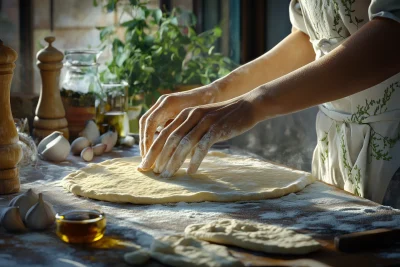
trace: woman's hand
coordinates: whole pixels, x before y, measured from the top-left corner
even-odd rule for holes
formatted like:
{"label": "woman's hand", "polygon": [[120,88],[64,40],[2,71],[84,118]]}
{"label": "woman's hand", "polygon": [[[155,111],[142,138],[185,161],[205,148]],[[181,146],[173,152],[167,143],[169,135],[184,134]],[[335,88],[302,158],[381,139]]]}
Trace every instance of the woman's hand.
{"label": "woman's hand", "polygon": [[218,88],[212,84],[210,85],[201,87],[193,90],[165,95],[162,95],[154,105],[142,116],[139,123],[140,143],[140,151],[142,158],[146,155],[153,141],[154,136],[158,127],[164,127],[167,122],[173,119],[185,108],[208,104],[213,102],[218,92]]}
{"label": "woman's hand", "polygon": [[154,167],[153,171],[157,173],[161,173],[161,177],[167,178],[172,176],[181,166],[190,152],[191,154],[191,160],[187,173],[195,173],[210,147],[216,142],[225,140],[238,135],[253,127],[257,122],[255,118],[255,107],[246,93],[245,95],[223,102],[183,109],[179,114],[170,124],[163,129],[148,151],[139,168],[142,170],[148,170]]}

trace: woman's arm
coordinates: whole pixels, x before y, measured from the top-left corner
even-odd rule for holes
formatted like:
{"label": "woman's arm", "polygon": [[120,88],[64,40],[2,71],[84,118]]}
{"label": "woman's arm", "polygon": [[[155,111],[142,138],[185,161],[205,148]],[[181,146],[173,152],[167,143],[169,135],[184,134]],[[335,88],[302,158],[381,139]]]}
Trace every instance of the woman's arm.
{"label": "woman's arm", "polygon": [[216,98],[214,102],[224,101],[246,93],[255,88],[287,74],[315,60],[315,53],[309,40],[309,36],[302,32],[297,30],[295,30],[272,49],[263,55],[248,63],[239,67],[226,76],[212,83],[217,90]]}
{"label": "woman's arm", "polygon": [[248,92],[253,89],[272,80],[288,73],[314,60],[315,55],[308,36],[299,31],[292,33],[269,52],[247,64],[238,68],[226,76],[208,85],[189,91],[165,95],[159,98],[159,99],[140,120],[140,151],[142,156],[146,155],[148,150],[153,142],[154,135],[158,126],[164,126],[166,122],[175,118],[183,109],[187,108],[211,103],[215,103],[230,99]]}
{"label": "woman's arm", "polygon": [[328,55],[322,58],[271,82],[261,86],[245,94],[227,101],[183,110],[175,120],[163,130],[148,152],[142,163],[142,169],[148,169],[155,165],[155,171],[161,173],[161,177],[171,177],[180,167],[189,153],[191,153],[191,160],[188,170],[189,174],[195,172],[211,146],[216,142],[234,137],[253,127],[257,123],[265,119],[307,108],[315,105],[345,97],[373,86],[400,72],[400,56],[398,43],[400,38],[400,24],[394,21],[386,19],[375,19],[365,25],[355,34]]}
{"label": "woman's arm", "polygon": [[324,57],[301,68],[285,76],[259,87],[251,92],[256,108],[256,113],[260,120],[304,109],[316,105],[345,97],[371,87],[400,72],[400,24],[391,19],[376,18],[365,25],[341,45]]}

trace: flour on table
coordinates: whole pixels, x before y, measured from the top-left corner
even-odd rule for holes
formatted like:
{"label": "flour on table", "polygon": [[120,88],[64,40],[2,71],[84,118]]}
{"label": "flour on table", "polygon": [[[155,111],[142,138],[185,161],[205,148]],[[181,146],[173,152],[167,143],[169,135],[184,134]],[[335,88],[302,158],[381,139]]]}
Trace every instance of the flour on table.
{"label": "flour on table", "polygon": [[74,194],[95,199],[116,202],[128,202],[136,204],[157,204],[179,202],[199,202],[206,201],[227,202],[257,200],[281,197],[288,194],[300,191],[315,180],[307,173],[293,170],[251,158],[239,156],[232,156],[218,152],[211,152],[204,160],[198,172],[193,175],[187,175],[184,169],[189,165],[187,160],[184,165],[171,179],[160,178],[151,171],[144,173],[137,171],[137,167],[142,157],[122,158],[108,160],[98,164],[91,164],[81,170],[71,173],[63,179],[62,184],[65,188]]}
{"label": "flour on table", "polygon": [[238,260],[231,255],[226,247],[209,243],[204,241],[201,241],[191,237],[173,236],[167,236],[154,240],[154,241],[150,249],[150,253],[151,257],[169,266],[190,267],[194,266],[211,267],[243,267],[244,265]]}
{"label": "flour on table", "polygon": [[221,244],[232,245],[247,249],[269,253],[286,254],[304,254],[312,252],[320,248],[320,244],[311,237],[303,234],[299,234],[291,230],[280,227],[279,226],[248,222],[229,219],[224,219],[202,224],[196,224],[187,226],[185,230],[185,236],[193,236],[199,239]]}

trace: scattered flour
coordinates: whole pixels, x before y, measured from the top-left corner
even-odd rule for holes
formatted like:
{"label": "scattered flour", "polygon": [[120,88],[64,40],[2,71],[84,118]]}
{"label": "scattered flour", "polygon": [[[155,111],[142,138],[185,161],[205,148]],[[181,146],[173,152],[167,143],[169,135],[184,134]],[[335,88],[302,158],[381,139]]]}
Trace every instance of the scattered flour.
{"label": "scattered flour", "polygon": [[[315,236],[328,236],[383,227],[397,227],[400,223],[400,211],[387,206],[375,206],[370,201],[354,197],[317,182],[306,187],[303,191],[280,198],[260,201],[228,203],[205,202],[201,203],[178,203],[170,205],[142,205],[120,204],[91,200],[68,193],[59,184],[60,179],[68,173],[77,167],[70,164],[58,165],[38,165],[35,170],[21,169],[22,185],[22,192],[32,187],[35,192],[45,192],[45,198],[54,204],[57,212],[73,208],[89,208],[104,211],[107,217],[107,229],[106,236],[116,236],[148,248],[155,237],[181,233],[188,224],[205,222],[222,218],[247,219],[256,222],[263,222],[286,227],[296,230],[308,230]],[[51,266],[103,266],[90,261],[87,252],[81,251],[79,247],[71,246],[60,241],[54,233],[42,232],[33,232],[16,236],[12,244],[16,249],[24,248],[28,251],[48,260],[44,265]],[[36,264],[25,259],[22,263],[9,256],[11,249],[7,248],[0,255],[0,266],[33,266]],[[400,258],[400,251],[394,251],[389,253],[382,253],[378,255],[387,258]],[[12,196],[2,196],[1,205],[7,205]],[[82,255],[88,258],[87,262],[79,260]],[[0,229],[0,235],[7,234],[4,229]],[[53,246],[43,246],[43,243],[51,243]],[[96,251],[92,251],[90,257],[95,257]],[[7,242],[0,238],[0,244]],[[102,251],[97,253],[106,253]]]}

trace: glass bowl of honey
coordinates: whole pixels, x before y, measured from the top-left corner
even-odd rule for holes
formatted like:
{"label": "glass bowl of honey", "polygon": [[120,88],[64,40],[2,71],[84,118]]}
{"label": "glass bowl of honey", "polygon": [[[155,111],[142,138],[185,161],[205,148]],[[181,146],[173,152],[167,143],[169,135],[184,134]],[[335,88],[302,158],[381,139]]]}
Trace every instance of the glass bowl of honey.
{"label": "glass bowl of honey", "polygon": [[91,243],[101,239],[104,235],[106,227],[106,218],[104,213],[97,210],[72,210],[57,214],[56,215],[56,233],[64,242],[71,243]]}

